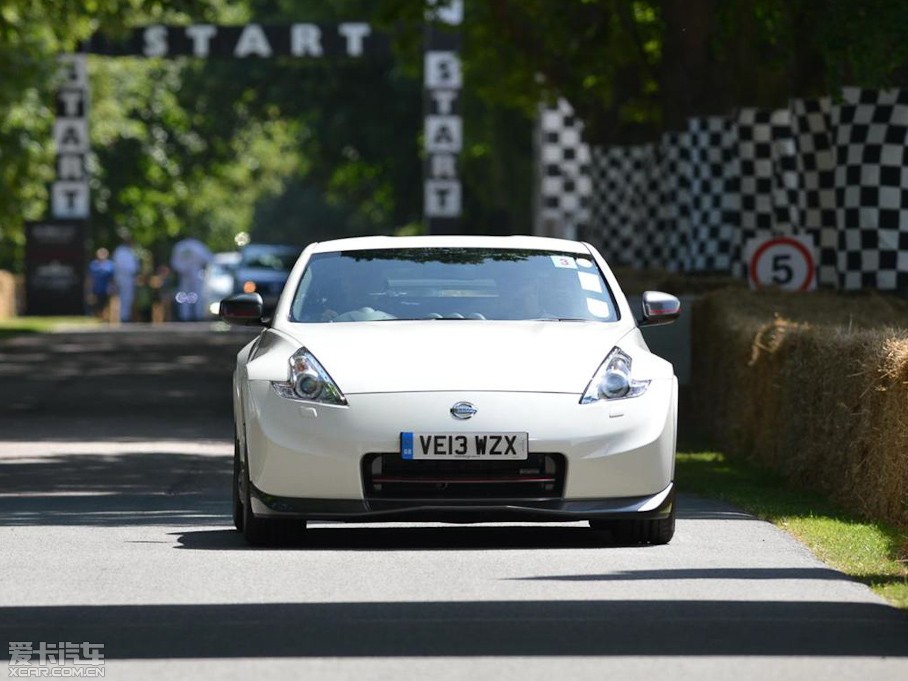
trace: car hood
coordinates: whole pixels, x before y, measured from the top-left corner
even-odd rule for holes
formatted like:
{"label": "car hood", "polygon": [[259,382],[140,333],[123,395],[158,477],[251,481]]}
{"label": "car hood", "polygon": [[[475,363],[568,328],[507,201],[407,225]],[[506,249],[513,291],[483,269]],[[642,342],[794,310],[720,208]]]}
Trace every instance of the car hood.
{"label": "car hood", "polygon": [[[416,321],[360,322],[324,324],[293,324],[285,330],[299,346],[305,346],[320,362],[344,393],[432,391],[508,391],[582,393],[607,354],[633,327],[622,323],[505,321],[422,320]],[[286,353],[283,360],[283,370],[286,375]]]}

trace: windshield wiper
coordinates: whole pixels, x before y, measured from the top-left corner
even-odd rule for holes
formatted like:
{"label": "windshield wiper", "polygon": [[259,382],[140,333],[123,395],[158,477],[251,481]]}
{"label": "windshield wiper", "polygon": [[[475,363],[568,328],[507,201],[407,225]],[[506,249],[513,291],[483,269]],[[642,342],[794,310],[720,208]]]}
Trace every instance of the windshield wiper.
{"label": "windshield wiper", "polygon": [[418,319],[424,320],[435,321],[485,321],[487,320],[475,317],[448,317],[440,316],[438,317],[423,317]]}
{"label": "windshield wiper", "polygon": [[529,321],[544,321],[567,322],[587,322],[592,320],[583,318],[567,317],[542,317],[526,320]]}
{"label": "windshield wiper", "polygon": [[548,317],[517,319],[483,319],[475,317],[445,317],[439,316],[437,317],[402,317],[378,320],[373,321],[531,321],[554,322],[590,322],[594,320],[584,318],[566,317]]}

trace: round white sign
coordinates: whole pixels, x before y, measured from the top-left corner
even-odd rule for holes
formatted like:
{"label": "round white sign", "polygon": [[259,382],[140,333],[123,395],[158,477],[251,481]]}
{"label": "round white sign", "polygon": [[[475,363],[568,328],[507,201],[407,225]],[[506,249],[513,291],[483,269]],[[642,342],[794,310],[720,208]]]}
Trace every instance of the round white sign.
{"label": "round white sign", "polygon": [[773,287],[791,291],[808,291],[814,289],[816,284],[816,271],[812,248],[796,237],[781,236],[765,240],[753,246],[748,263],[748,274],[751,286],[755,288]]}

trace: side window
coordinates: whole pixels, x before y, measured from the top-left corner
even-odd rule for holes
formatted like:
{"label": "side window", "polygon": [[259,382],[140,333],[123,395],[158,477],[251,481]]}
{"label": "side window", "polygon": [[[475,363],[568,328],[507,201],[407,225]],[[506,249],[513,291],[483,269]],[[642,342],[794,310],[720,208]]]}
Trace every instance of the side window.
{"label": "side window", "polygon": [[292,305],[291,315],[291,319],[297,320],[301,319],[304,300],[312,280],[312,271],[311,267],[307,267],[302,277]]}

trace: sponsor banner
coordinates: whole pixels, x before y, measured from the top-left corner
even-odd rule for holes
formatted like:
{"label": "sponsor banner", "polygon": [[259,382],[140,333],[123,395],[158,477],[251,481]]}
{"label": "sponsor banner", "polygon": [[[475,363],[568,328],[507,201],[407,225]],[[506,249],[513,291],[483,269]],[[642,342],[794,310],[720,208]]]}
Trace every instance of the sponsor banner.
{"label": "sponsor banner", "polygon": [[86,272],[86,225],[84,221],[74,220],[49,220],[26,223],[25,281],[26,285],[26,313],[30,315],[84,315],[84,284]]}

